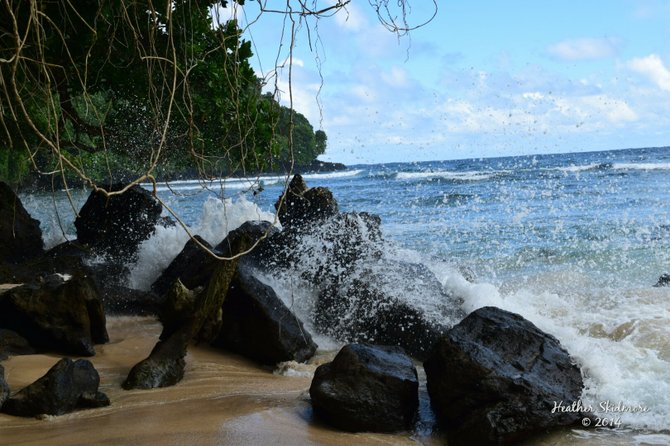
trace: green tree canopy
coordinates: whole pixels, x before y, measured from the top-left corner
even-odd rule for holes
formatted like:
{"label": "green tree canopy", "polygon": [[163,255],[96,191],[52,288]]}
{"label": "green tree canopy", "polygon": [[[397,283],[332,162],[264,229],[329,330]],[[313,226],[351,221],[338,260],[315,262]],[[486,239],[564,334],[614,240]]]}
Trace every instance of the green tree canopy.
{"label": "green tree canopy", "polygon": [[204,176],[219,176],[268,169],[278,162],[286,163],[291,153],[289,133],[295,129],[300,164],[317,155],[314,131],[303,115],[286,112],[271,95],[261,93],[262,85],[250,65],[251,43],[242,39],[242,32],[234,20],[215,26],[211,8],[226,2],[181,0],[92,1],[66,2],[43,0],[12,0],[0,5],[0,177],[9,178],[11,172],[25,171],[29,161],[36,170],[43,172],[67,172],[93,183],[121,171],[131,177],[187,169]]}

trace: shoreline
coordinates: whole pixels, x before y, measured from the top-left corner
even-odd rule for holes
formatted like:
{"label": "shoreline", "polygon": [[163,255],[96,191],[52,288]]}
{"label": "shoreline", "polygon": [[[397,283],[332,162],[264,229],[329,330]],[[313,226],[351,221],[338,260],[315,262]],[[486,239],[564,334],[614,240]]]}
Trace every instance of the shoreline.
{"label": "shoreline", "polygon": [[[49,416],[44,419],[23,418],[0,414],[0,444],[14,445],[150,444],[172,445],[193,444],[214,444],[331,445],[344,444],[379,445],[444,444],[437,436],[418,438],[415,432],[394,434],[352,433],[337,431],[313,419],[308,391],[312,376],[287,376],[279,375],[237,355],[205,347],[191,346],[186,358],[187,364],[184,379],[175,386],[149,390],[122,390],[121,383],[134,363],[146,357],[160,334],[160,323],[153,318],[137,317],[110,317],[108,324],[110,343],[96,346],[97,355],[90,358],[101,376],[100,390],[108,395],[113,404],[104,408],[83,410],[57,417]],[[14,393],[41,377],[61,356],[38,354],[12,357],[4,362],[6,379]],[[327,354],[320,357],[322,361],[331,360]]]}
{"label": "shoreline", "polygon": [[[330,445],[353,444],[365,446],[388,445],[415,445],[434,446],[447,444],[444,436],[425,426],[416,431],[391,434],[343,432],[330,427],[313,418],[308,391],[312,376],[294,376],[278,375],[240,356],[208,347],[191,346],[186,358],[187,364],[184,379],[175,386],[148,390],[122,390],[121,385],[132,365],[148,355],[161,331],[160,323],[151,317],[113,316],[108,319],[110,343],[96,346],[97,354],[89,359],[93,362],[101,377],[100,390],[109,396],[112,404],[103,408],[82,410],[61,416],[47,416],[41,419],[23,418],[0,414],[0,445],[36,446],[46,444],[69,446],[89,444],[114,445],[126,444],[197,445]],[[565,428],[532,438],[522,444],[527,446],[608,445],[624,445],[645,443],[643,436],[656,434],[630,430],[576,430]],[[47,354],[13,356],[4,362],[6,379],[14,393],[42,376],[61,356]],[[312,363],[303,367],[307,370],[314,369],[321,363],[332,359],[331,353],[320,352]]]}

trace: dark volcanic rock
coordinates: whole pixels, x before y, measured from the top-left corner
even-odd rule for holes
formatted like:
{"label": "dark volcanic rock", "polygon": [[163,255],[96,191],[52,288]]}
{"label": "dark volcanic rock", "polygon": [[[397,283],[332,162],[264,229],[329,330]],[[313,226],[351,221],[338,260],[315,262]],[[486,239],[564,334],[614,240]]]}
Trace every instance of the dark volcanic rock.
{"label": "dark volcanic rock", "polygon": [[0,329],[0,361],[8,358],[9,356],[18,355],[34,354],[36,352],[26,339],[14,331],[6,329]]}
{"label": "dark volcanic rock", "polygon": [[1,364],[0,367],[0,412],[6,400],[8,399],[10,391],[9,387],[5,380],[4,375],[4,368]]}
{"label": "dark volcanic rock", "polygon": [[134,315],[138,316],[157,315],[162,299],[151,291],[147,292],[134,289],[123,286],[110,281],[98,286],[100,290],[101,298],[106,315]]}
{"label": "dark volcanic rock", "polygon": [[0,294],[0,328],[6,328],[15,331],[30,342],[36,348],[56,351],[68,354],[90,356],[96,354],[92,344],[107,342],[109,338],[106,331],[106,320],[96,287],[90,278],[76,277],[66,281],[59,275],[47,276],[43,283],[28,284],[10,289]]}
{"label": "dark volcanic rock", "polygon": [[[193,289],[199,286],[204,286],[209,279],[216,265],[216,260],[210,255],[193,239],[189,239],[182,250],[151,286],[152,291],[161,296],[165,295],[176,280],[180,280],[188,289]],[[206,247],[210,250],[214,248],[206,241],[196,234],[195,238]]]}
{"label": "dark volcanic rock", "polygon": [[[217,264],[217,260],[198,245],[192,238],[187,242],[182,250],[152,285],[151,289],[159,296],[165,295],[175,281],[179,279],[187,289],[193,289],[207,284]],[[202,238],[196,235],[195,238],[205,246],[219,255],[225,255],[230,252],[230,248],[243,237],[252,245],[267,234],[273,234],[278,231],[269,221],[248,221],[229,233],[227,237],[214,248]]]}
{"label": "dark volcanic rock", "polygon": [[180,278],[176,280],[166,295],[159,309],[159,318],[163,326],[163,331],[161,335],[161,339],[165,339],[192,321],[195,316],[196,307],[196,292],[188,289],[181,283]]}
{"label": "dark volcanic rock", "polygon": [[555,338],[543,332],[519,315],[493,307],[484,307],[474,312],[453,328],[437,343],[428,360],[424,363],[431,402],[441,422],[447,429],[450,444],[513,444],[535,432],[576,423],[584,417],[581,413],[552,411],[554,404],[560,402],[567,406],[579,400],[583,386],[580,370]]}
{"label": "dark volcanic rock", "polygon": [[665,273],[660,276],[657,282],[654,286],[657,287],[661,287],[670,286],[670,274]]}
{"label": "dark volcanic rock", "polygon": [[[107,197],[101,192],[92,192],[84,205],[81,209],[75,223],[79,242],[89,245],[96,252],[120,260],[127,260],[135,255],[139,244],[151,236],[160,217],[162,207],[154,197],[147,191],[139,186],[134,186],[123,194]],[[109,192],[123,190],[124,184],[115,184],[108,189]]]}
{"label": "dark volcanic rock", "polygon": [[326,188],[320,187],[312,188],[308,188],[301,175],[296,174],[290,182],[284,198],[280,197],[275,204],[280,221],[285,227],[302,225],[332,216],[338,214],[338,205],[331,192]]}
{"label": "dark volcanic rock", "polygon": [[[429,350],[448,328],[435,322],[430,322],[420,310],[407,303],[390,298],[382,292],[367,283],[355,280],[352,283],[351,294],[338,294],[333,297],[327,297],[323,294],[319,296],[316,322],[318,326],[323,328],[323,332],[339,340],[354,342],[364,342],[380,345],[391,345],[403,347],[409,354],[418,359],[425,359]],[[347,300],[339,303],[334,301],[343,297]]]}
{"label": "dark volcanic rock", "polygon": [[178,383],[184,377],[185,360],[188,344],[192,336],[192,327],[189,323],[185,325],[165,339],[158,342],[148,357],[135,365],[122,385],[124,389],[147,389],[172,386]]}
{"label": "dark volcanic rock", "polygon": [[50,415],[61,415],[82,408],[100,407],[109,405],[109,400],[106,395],[98,391],[99,383],[99,375],[90,361],[81,359],[76,361],[64,357],[42,377],[7,400],[1,411],[12,415],[28,417],[45,414]]}
{"label": "dark volcanic rock", "polygon": [[396,347],[374,346],[359,344],[351,344],[342,348],[332,362],[319,366],[315,373],[310,389],[310,394],[315,414],[324,421],[338,428],[350,431],[363,431],[388,432],[412,429],[418,408],[418,381],[416,369],[409,357],[405,355],[402,349]]}
{"label": "dark volcanic rock", "polygon": [[[310,190],[300,176],[295,176],[290,185],[284,202],[295,207],[284,209],[277,203],[282,221],[290,223],[277,235],[271,238],[255,255],[260,265],[303,280],[318,296],[314,304],[313,322],[316,330],[345,342],[362,342],[403,347],[412,356],[424,359],[429,349],[446,330],[465,316],[460,308],[462,300],[445,292],[442,285],[432,272],[423,265],[395,260],[383,239],[380,217],[366,213],[338,213],[334,206],[319,219],[300,220],[302,215],[316,215],[308,209],[306,198]],[[416,305],[417,300],[423,303],[420,307]]]}
{"label": "dark volcanic rock", "polygon": [[302,323],[284,304],[271,287],[264,284],[257,279],[249,268],[240,263],[237,271],[222,307],[222,321],[221,330],[213,345],[231,350],[264,364],[273,365],[279,362],[291,360],[302,362],[312,357],[317,347],[312,340],[311,336],[304,328]]}
{"label": "dark volcanic rock", "polygon": [[5,182],[0,182],[0,262],[17,263],[35,257],[43,253],[42,235],[38,221],[30,216],[13,190]]}
{"label": "dark volcanic rock", "polygon": [[[423,265],[396,261],[380,260],[371,264],[358,265],[360,269],[335,286],[328,287],[320,293],[315,306],[315,324],[330,336],[344,341],[401,346],[411,356],[424,360],[434,344],[450,327],[464,316],[458,300],[444,292],[441,284],[432,272]],[[410,302],[419,300],[417,296],[427,305],[432,304],[431,315],[423,308],[413,307]]]}
{"label": "dark volcanic rock", "polygon": [[90,252],[86,247],[75,242],[65,242],[51,249],[43,254],[19,264],[9,265],[5,265],[5,271],[0,271],[0,280],[10,283],[29,283],[53,274],[63,274],[87,276],[91,274],[92,270],[84,264],[84,259]]}

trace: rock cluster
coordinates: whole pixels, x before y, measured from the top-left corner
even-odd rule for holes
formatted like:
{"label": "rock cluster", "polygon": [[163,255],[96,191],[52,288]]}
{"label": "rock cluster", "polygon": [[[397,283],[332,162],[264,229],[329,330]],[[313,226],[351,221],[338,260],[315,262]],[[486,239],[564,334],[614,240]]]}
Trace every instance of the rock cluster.
{"label": "rock cluster", "polygon": [[100,379],[98,373],[93,366],[90,361],[81,359],[74,361],[64,357],[50,369],[44,376],[7,399],[2,407],[3,412],[13,415],[27,417],[32,417],[40,415],[61,415],[82,408],[91,408],[107,406],[110,402],[106,395],[98,391]]}
{"label": "rock cluster", "polygon": [[51,275],[40,283],[31,283],[10,289],[0,294],[0,328],[12,330],[25,339],[35,348],[82,356],[91,356],[95,354],[94,345],[107,342],[106,320],[96,286],[89,277],[81,277],[65,278],[60,275]]}
{"label": "rock cluster", "polygon": [[[311,322],[321,333],[347,343],[332,361],[317,368],[309,391],[316,418],[344,430],[389,432],[414,429],[419,401],[417,371],[411,357],[423,360],[432,407],[451,444],[513,444],[537,431],[574,424],[584,414],[551,411],[557,401],[567,405],[579,399],[583,385],[580,370],[558,341],[520,316],[494,307],[482,308],[465,317],[458,296],[447,294],[434,274],[422,265],[387,256],[379,217],[365,213],[343,213],[328,188],[309,188],[298,174],[275,205],[282,224],[281,231],[266,222],[247,222],[213,246],[198,237],[190,241],[145,294],[125,288],[120,281],[127,261],[160,222],[160,206],[150,194],[137,186],[118,196],[93,192],[77,218],[78,239],[43,253],[38,223],[29,216],[12,190],[0,182],[0,280],[26,283],[0,292],[0,360],[10,355],[45,351],[82,356],[95,355],[95,344],[107,342],[105,311],[124,308],[136,314],[156,313],[164,326],[159,341],[146,358],[132,368],[122,386],[127,389],[145,389],[174,385],[184,377],[188,345],[198,341],[238,353],[270,367],[282,361],[308,361],[318,348],[302,322],[262,278],[279,271],[296,273],[295,280],[312,290],[316,296]],[[57,415],[82,408],[109,405],[107,397],[98,391],[99,376],[89,361],[63,359],[39,380],[11,396],[0,365],[0,407],[3,412],[22,416]],[[102,266],[92,267],[84,260],[91,255],[104,257]],[[412,304],[417,293],[432,306],[419,308]],[[114,185],[109,191],[121,190],[123,185]]]}

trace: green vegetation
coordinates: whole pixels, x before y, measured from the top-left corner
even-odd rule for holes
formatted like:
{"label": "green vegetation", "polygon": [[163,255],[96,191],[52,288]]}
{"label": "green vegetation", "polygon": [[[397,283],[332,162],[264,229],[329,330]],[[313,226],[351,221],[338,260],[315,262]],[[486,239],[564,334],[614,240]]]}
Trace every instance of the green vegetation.
{"label": "green vegetation", "polygon": [[80,179],[92,183],[114,178],[134,179],[146,174],[169,177],[183,173],[207,177],[250,173],[308,164],[325,151],[327,138],[322,130],[315,131],[303,115],[280,105],[272,95],[262,93],[263,84],[250,66],[251,43],[242,39],[242,32],[235,21],[213,26],[212,8],[228,2],[208,0],[136,0],[132,1],[92,0],[65,2],[42,0],[7,0],[0,5],[0,179],[14,183],[27,180],[35,172],[56,173],[67,180]]}

